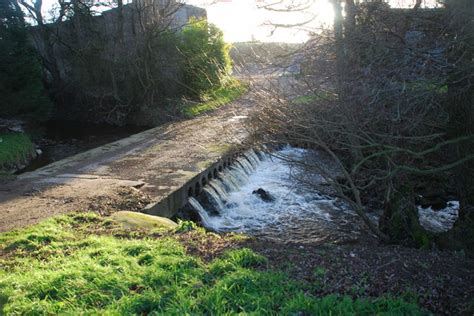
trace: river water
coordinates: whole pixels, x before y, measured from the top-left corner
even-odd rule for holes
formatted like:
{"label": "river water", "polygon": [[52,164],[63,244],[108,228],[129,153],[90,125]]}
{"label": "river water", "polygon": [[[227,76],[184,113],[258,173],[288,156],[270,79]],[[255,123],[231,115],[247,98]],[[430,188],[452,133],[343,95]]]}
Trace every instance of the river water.
{"label": "river water", "polygon": [[[353,212],[337,199],[303,188],[293,177],[294,173],[286,159],[302,159],[307,150],[288,147],[278,151],[271,155],[262,155],[248,154],[240,159],[231,169],[226,169],[219,179],[211,181],[209,186],[204,190],[205,201],[201,203],[192,197],[190,203],[200,214],[204,226],[214,231],[227,232],[231,231],[246,233],[255,236],[301,243],[303,242],[328,241],[343,242],[356,239],[363,231],[360,222]],[[274,201],[265,201],[256,194],[251,193],[259,189],[263,189],[273,197]]]}
{"label": "river water", "polygon": [[[264,238],[297,243],[332,242],[344,243],[353,241],[368,233],[364,225],[355,213],[342,201],[337,198],[309,190],[295,180],[295,172],[286,161],[302,159],[309,153],[304,149],[287,147],[270,155],[266,154],[257,154],[252,151],[248,152],[229,168],[220,174],[219,178],[210,181],[199,198],[189,198],[189,204],[199,213],[203,225],[208,229],[220,232],[240,232]],[[420,210],[420,219],[422,224],[437,231],[449,229],[455,212],[456,203],[450,203],[449,209],[435,212],[427,209]],[[271,199],[266,201],[253,192],[261,188],[270,194]],[[372,214],[373,220],[377,222],[377,216]]]}
{"label": "river water", "polygon": [[51,163],[79,153],[129,136],[142,131],[147,128],[135,126],[123,126],[121,127],[104,124],[99,124],[71,121],[61,121],[58,120],[46,122],[34,133],[40,135],[39,139],[35,141],[42,153],[27,166],[16,173],[28,172],[35,170]]}

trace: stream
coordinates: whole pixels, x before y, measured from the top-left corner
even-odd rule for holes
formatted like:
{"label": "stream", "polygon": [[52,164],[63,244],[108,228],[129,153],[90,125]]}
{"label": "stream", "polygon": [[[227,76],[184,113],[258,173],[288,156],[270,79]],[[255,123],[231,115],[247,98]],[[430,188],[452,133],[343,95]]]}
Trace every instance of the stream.
{"label": "stream", "polygon": [[[266,239],[300,243],[330,242],[345,243],[354,241],[369,233],[357,215],[340,199],[306,189],[294,179],[294,171],[286,161],[302,159],[308,153],[306,149],[287,147],[270,155],[251,151],[238,158],[232,166],[224,170],[217,179],[211,180],[198,197],[189,197],[188,204],[199,214],[202,223],[207,229],[219,232],[240,232]],[[457,216],[457,204],[453,200],[445,210],[420,209],[420,221],[425,228],[438,232],[450,229]],[[374,221],[378,220],[375,212],[370,215]],[[257,194],[257,189],[262,189],[263,194]]]}
{"label": "stream", "polygon": [[137,133],[147,129],[146,127],[132,126],[113,126],[105,124],[99,124],[71,121],[60,121],[56,120],[47,122],[39,128],[37,132],[40,136],[40,140],[35,142],[41,151],[40,155],[24,168],[18,171],[17,174],[33,171],[54,162],[82,152],[87,150],[92,149]]}

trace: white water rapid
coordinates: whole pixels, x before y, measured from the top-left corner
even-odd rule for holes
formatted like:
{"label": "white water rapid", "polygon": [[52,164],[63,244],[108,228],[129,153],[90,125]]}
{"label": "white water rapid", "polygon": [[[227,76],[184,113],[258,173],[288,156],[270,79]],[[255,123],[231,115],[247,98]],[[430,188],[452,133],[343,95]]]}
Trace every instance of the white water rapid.
{"label": "white water rapid", "polygon": [[[213,211],[207,210],[194,198],[190,198],[190,204],[198,212],[205,227],[214,231],[225,232],[231,231],[248,233],[255,236],[264,236],[270,238],[284,239],[301,242],[305,241],[324,240],[330,235],[339,239],[343,236],[356,233],[357,225],[353,214],[339,202],[335,199],[305,190],[294,181],[290,167],[283,159],[277,158],[279,156],[294,159],[301,159],[307,150],[287,147],[270,155],[258,155],[252,151],[237,159],[233,166],[223,171],[217,179],[211,180],[203,193],[211,204]],[[265,201],[258,195],[251,192],[262,188],[272,197],[273,201]]]}
{"label": "white water rapid", "polygon": [[[287,159],[295,160],[301,159],[309,152],[304,149],[287,147],[270,155],[266,154],[257,154],[253,151],[248,152],[236,160],[231,167],[225,169],[203,189],[204,200],[191,197],[188,202],[200,215],[202,224],[208,229],[219,232],[242,232],[255,236],[294,242],[336,241],[340,242],[354,240],[366,231],[361,221],[344,203],[335,198],[326,196],[304,188],[294,180],[290,166],[286,163]],[[420,209],[420,222],[428,229],[440,232],[449,229],[457,216],[456,203],[451,203],[447,209],[435,212],[430,209]],[[268,195],[263,197],[252,192],[262,188]]]}

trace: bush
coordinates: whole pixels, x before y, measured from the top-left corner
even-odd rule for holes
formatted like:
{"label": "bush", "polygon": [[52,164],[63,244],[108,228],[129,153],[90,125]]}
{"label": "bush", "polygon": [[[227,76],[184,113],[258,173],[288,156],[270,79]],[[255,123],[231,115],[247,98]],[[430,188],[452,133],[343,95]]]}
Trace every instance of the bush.
{"label": "bush", "polygon": [[183,57],[183,67],[184,83],[187,89],[187,95],[201,99],[202,95],[207,92],[218,87],[222,86],[224,78],[229,75],[231,69],[230,46],[224,42],[223,33],[215,26],[208,23],[206,19],[199,20],[191,19],[189,25],[185,26],[182,30],[178,47]]}
{"label": "bush", "polygon": [[31,157],[34,150],[33,144],[27,135],[19,133],[12,133],[10,134],[0,134],[0,170],[3,167],[8,168],[14,165],[20,164],[26,161]]}
{"label": "bush", "polygon": [[[68,46],[76,48],[64,60],[68,66],[64,77],[67,94],[62,100],[67,100],[66,104],[61,104],[61,111],[71,107],[71,111],[67,115],[115,124],[123,124],[128,116],[151,110],[159,115],[161,110],[176,115],[183,113],[187,116],[192,116],[214,108],[235,98],[243,90],[229,76],[231,68],[230,47],[224,41],[222,32],[216,27],[203,20],[193,20],[179,31],[150,27],[135,46],[123,47],[128,54],[117,53],[117,58],[110,58],[107,43],[114,40],[107,37],[101,29],[96,29],[94,24],[87,24],[89,37],[88,45],[84,48],[80,43],[72,42]],[[187,111],[188,105],[180,101],[184,99],[206,103],[203,107]],[[117,44],[119,48],[123,45],[133,45],[127,42],[122,44]],[[95,111],[90,111],[92,103]]]}

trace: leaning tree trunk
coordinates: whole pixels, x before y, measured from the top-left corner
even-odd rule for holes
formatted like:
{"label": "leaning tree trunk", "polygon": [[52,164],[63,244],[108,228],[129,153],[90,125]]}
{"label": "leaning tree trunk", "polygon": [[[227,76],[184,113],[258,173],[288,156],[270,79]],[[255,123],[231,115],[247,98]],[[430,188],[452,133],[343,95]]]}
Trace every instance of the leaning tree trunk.
{"label": "leaning tree trunk", "polygon": [[412,247],[427,248],[431,247],[433,236],[422,227],[419,221],[418,210],[415,201],[415,196],[413,190],[406,186],[399,186],[399,189],[391,195],[386,202],[385,200],[384,211],[379,221],[379,227],[382,232],[389,237],[390,242],[404,245]]}

